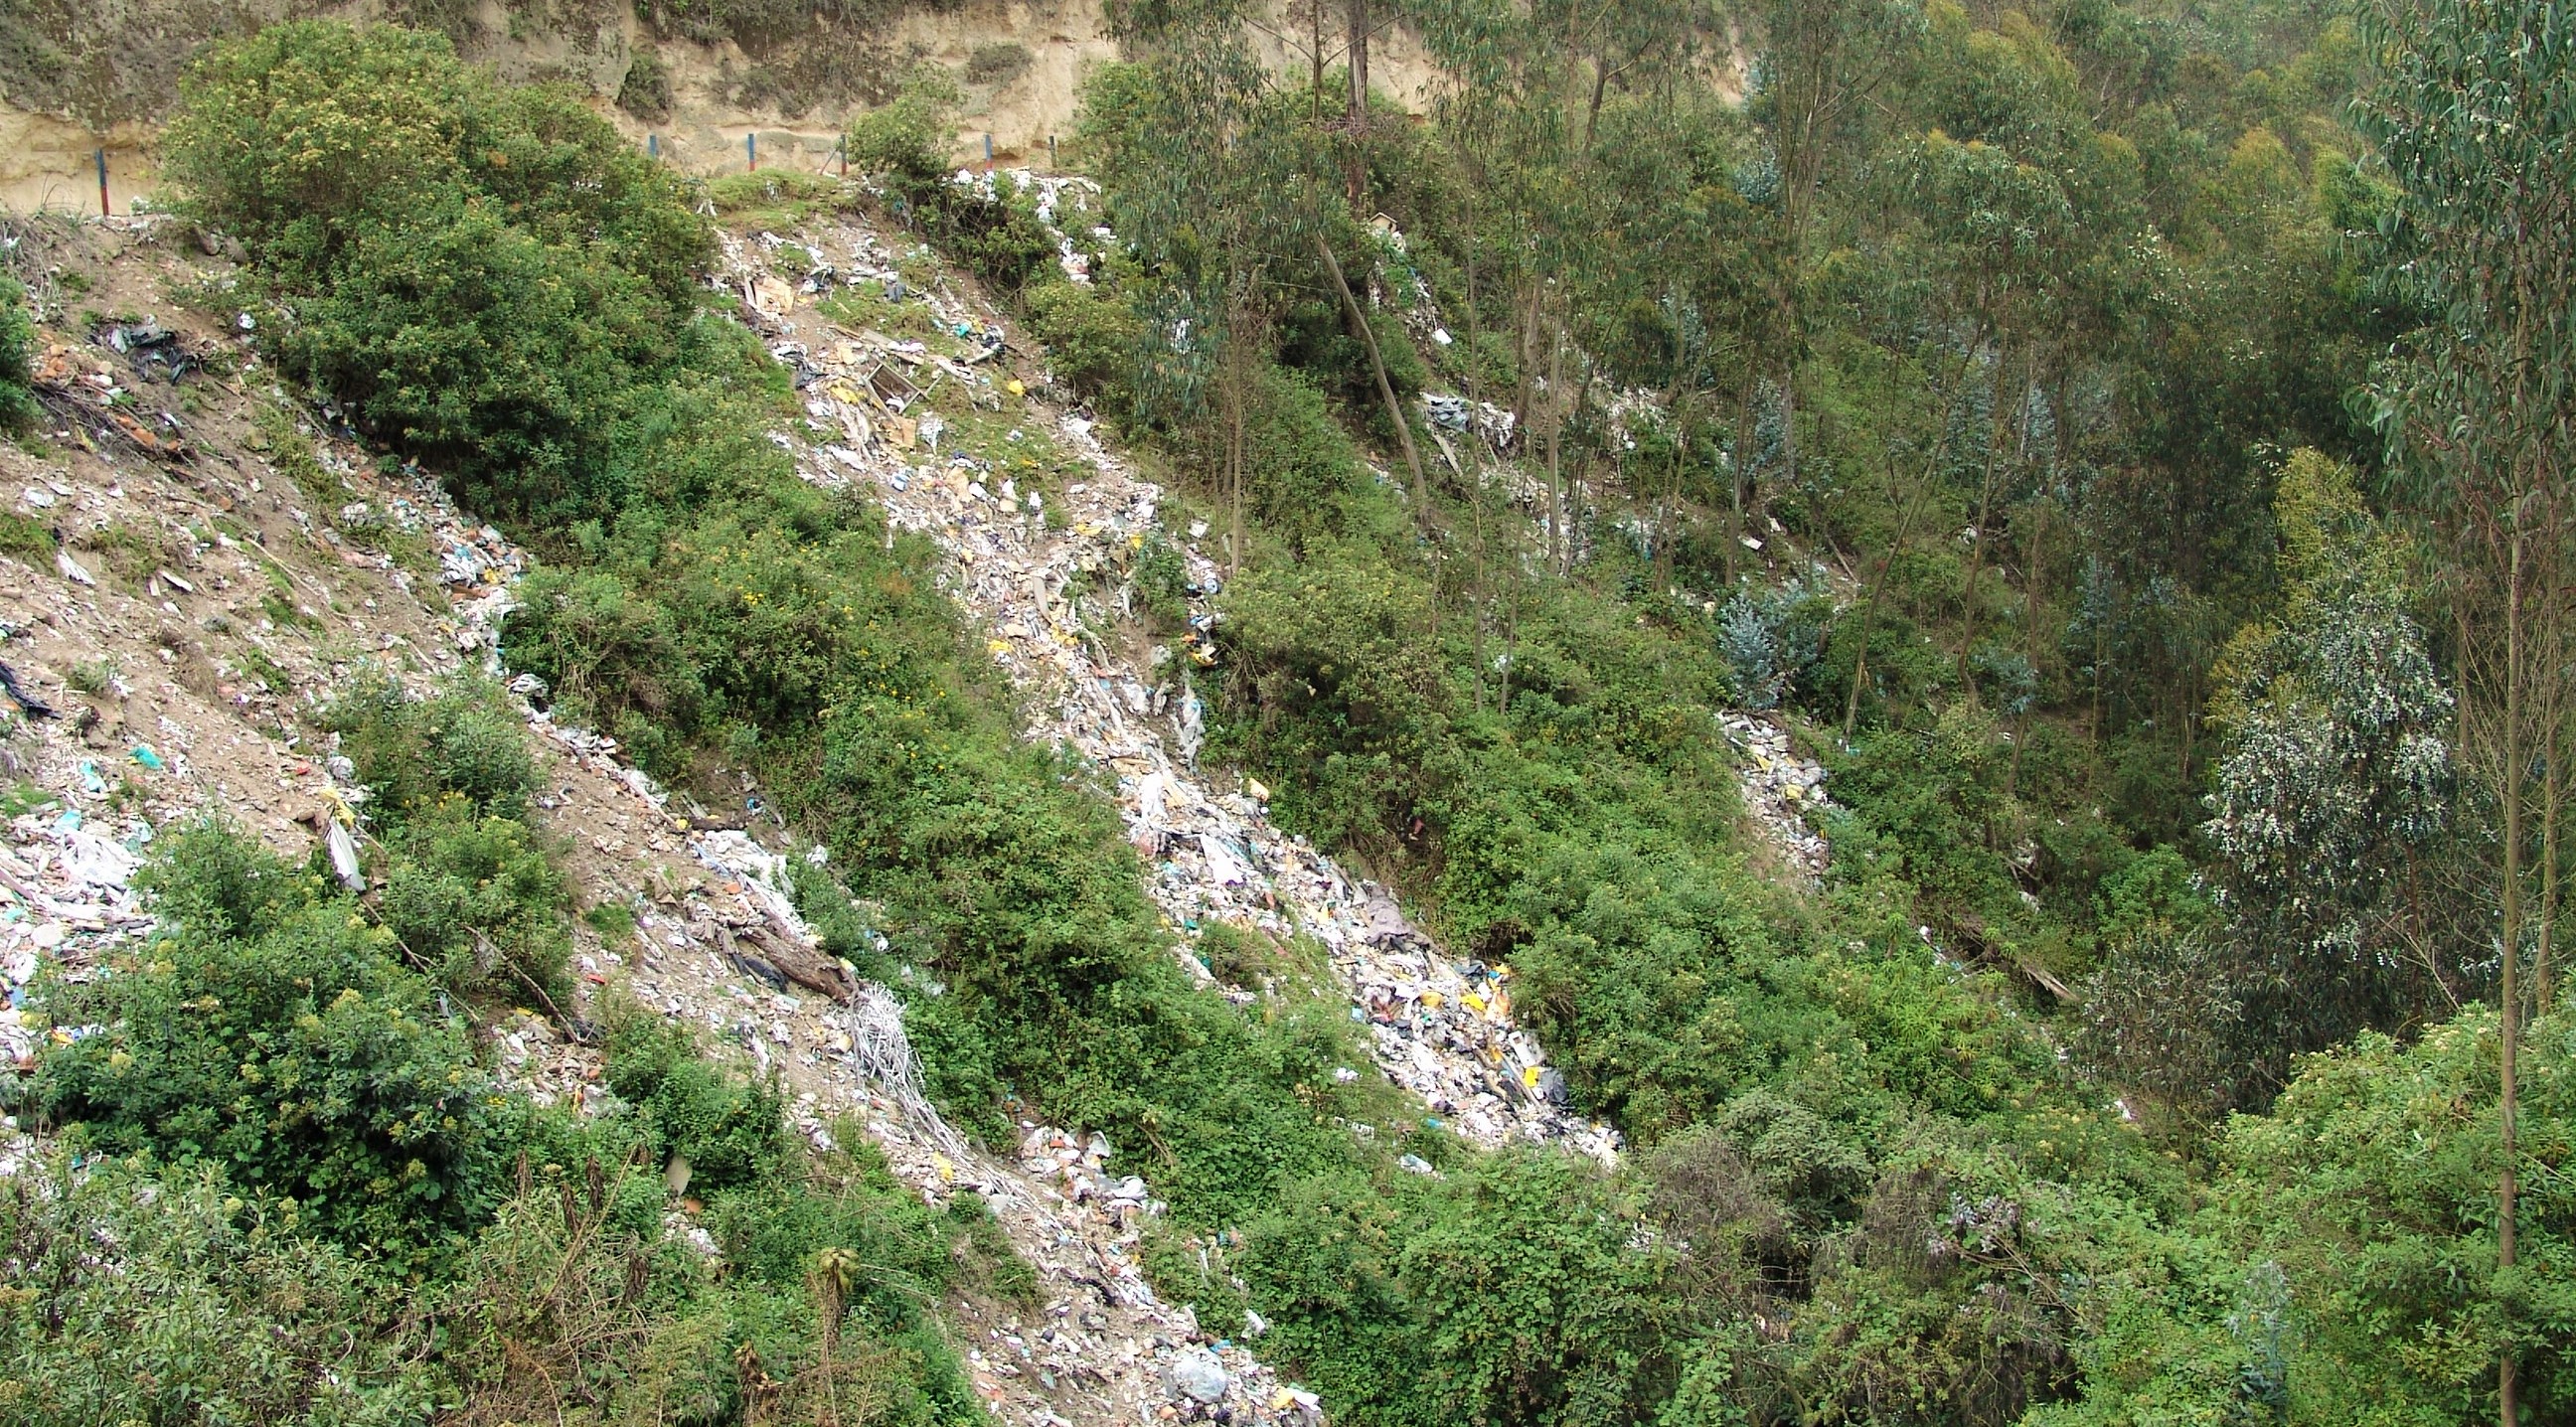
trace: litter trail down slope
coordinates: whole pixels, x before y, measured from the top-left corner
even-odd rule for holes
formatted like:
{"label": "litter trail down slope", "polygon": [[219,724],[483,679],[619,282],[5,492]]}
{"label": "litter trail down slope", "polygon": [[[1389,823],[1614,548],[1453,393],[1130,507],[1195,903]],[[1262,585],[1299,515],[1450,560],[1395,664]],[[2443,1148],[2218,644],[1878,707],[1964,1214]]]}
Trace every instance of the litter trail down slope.
{"label": "litter trail down slope", "polygon": [[[326,411],[302,420],[339,509],[319,505],[246,440],[253,414],[275,401],[244,339],[181,315],[130,351],[108,327],[49,342],[38,391],[69,449],[57,464],[0,446],[10,508],[41,512],[71,532],[154,530],[167,564],[121,577],[72,557],[30,564],[0,553],[0,643],[12,727],[0,767],[16,784],[0,855],[0,1057],[24,1071],[38,1042],[75,1037],[80,1028],[35,1024],[23,1011],[28,984],[45,972],[82,977],[152,931],[130,881],[156,831],[214,812],[296,856],[365,799],[350,763],[293,735],[297,712],[326,702],[372,667],[423,688],[473,662],[487,667],[525,557],[496,530],[463,516],[426,474],[385,471]],[[545,779],[535,810],[590,899],[634,907],[638,933],[613,944],[575,923],[581,1016],[610,986],[739,1050],[754,1071],[781,1075],[795,1129],[820,1149],[854,1126],[929,1203],[978,1192],[1040,1281],[1036,1308],[961,1298],[941,1305],[976,1389],[997,1421],[1051,1427],[1209,1420],[1311,1427],[1322,1418],[1316,1396],[1278,1378],[1238,1341],[1258,1324],[1199,1324],[1189,1307],[1159,1300],[1137,1265],[1143,1227],[1162,1210],[1140,1181],[1108,1174],[1109,1142],[1026,1123],[1015,1163],[967,1146],[921,1097],[897,1001],[822,955],[780,888],[785,859],[737,831],[697,832],[611,741],[524,704]],[[546,1018],[519,1011],[489,1029],[499,1073],[533,1098],[587,1115],[615,1113],[599,1050]],[[49,255],[83,267],[107,300],[150,307],[162,281],[204,279],[149,220],[122,220],[49,234]],[[192,395],[184,443],[117,419],[125,407],[179,406]],[[33,1143],[14,1123],[0,1124],[0,1177],[9,1174]],[[665,1219],[673,1235],[713,1252],[682,1200]],[[292,621],[264,617],[262,599],[285,587],[303,604]],[[245,363],[240,379],[206,376],[203,362],[228,347]]]}
{"label": "litter trail down slope", "polygon": [[[1368,1024],[1377,1066],[1457,1134],[1481,1146],[1560,1142],[1606,1163],[1616,1157],[1618,1134],[1567,1109],[1565,1085],[1534,1037],[1513,1021],[1511,968],[1449,956],[1405,917],[1386,890],[1347,875],[1332,858],[1268,821],[1256,783],[1229,793],[1196,764],[1205,710],[1183,671],[1194,655],[1168,645],[1139,664],[1087,628],[1084,603],[1094,572],[1123,570],[1156,523],[1162,492],[1102,446],[1088,421],[1014,393],[1007,375],[871,332],[833,338],[818,316],[802,316],[771,255],[788,245],[766,236],[728,251],[737,285],[766,295],[761,307],[776,356],[797,366],[809,421],[843,440],[797,454],[805,478],[832,488],[862,484],[901,528],[929,533],[947,554],[953,595],[984,624],[990,652],[1029,698],[1031,739],[1065,745],[1115,777],[1115,794],[1133,840],[1149,861],[1148,891],[1180,929],[1221,921],[1250,925],[1281,939],[1302,932],[1323,943],[1349,991],[1352,1018]],[[1052,498],[1023,493],[986,458],[939,446],[947,425],[914,392],[942,381],[963,389],[969,401],[1078,456],[1089,472]],[[868,228],[844,225],[799,234],[798,252],[822,253],[830,268],[805,275],[804,289],[892,277],[896,258]],[[952,331],[995,333],[995,319],[946,294],[922,294]],[[1218,568],[1179,532],[1166,532],[1184,551],[1195,592],[1217,589]],[[1174,952],[1197,977],[1214,979],[1177,934]],[[1212,619],[1200,603],[1193,628]]]}

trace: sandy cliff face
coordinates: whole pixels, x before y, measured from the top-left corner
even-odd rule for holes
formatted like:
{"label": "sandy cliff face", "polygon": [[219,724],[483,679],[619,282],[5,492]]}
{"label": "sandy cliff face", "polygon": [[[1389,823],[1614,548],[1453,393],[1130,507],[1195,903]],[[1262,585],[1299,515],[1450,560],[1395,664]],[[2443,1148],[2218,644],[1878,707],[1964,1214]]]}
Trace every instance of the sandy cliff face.
{"label": "sandy cliff face", "polygon": [[[960,161],[981,161],[988,134],[997,161],[1046,167],[1050,140],[1073,133],[1083,81],[1119,53],[1102,0],[973,0],[949,9],[903,6],[881,21],[826,24],[745,44],[663,32],[646,18],[649,8],[612,0],[363,0],[325,5],[303,0],[21,0],[22,8],[0,19],[0,206],[98,212],[97,150],[105,149],[112,209],[123,215],[155,189],[152,138],[174,99],[188,57],[205,39],[304,16],[434,23],[458,39],[460,52],[515,82],[557,81],[576,85],[639,144],[652,137],[669,160],[692,172],[715,174],[746,166],[746,136],[754,137],[761,166],[823,167],[848,116],[882,100],[912,65],[929,62],[950,70],[965,92],[955,149]],[[1440,73],[1416,36],[1399,29],[1384,36],[1370,61],[1377,88],[1420,113],[1434,100]],[[1308,63],[1285,21],[1259,40],[1267,60],[1285,72],[1304,73]],[[631,113],[616,103],[638,71],[661,74],[669,103]]]}

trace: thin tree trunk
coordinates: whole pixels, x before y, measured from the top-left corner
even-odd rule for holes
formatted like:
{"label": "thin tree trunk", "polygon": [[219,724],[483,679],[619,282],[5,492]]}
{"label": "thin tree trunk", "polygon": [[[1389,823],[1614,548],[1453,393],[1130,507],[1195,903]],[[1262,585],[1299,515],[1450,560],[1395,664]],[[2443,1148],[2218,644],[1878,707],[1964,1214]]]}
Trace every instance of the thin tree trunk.
{"label": "thin tree trunk", "polygon": [[1527,457],[1537,438],[1529,432],[1538,418],[1530,405],[1538,369],[1538,278],[1525,278],[1525,285],[1512,295],[1512,394],[1512,430],[1520,434],[1520,453]]}
{"label": "thin tree trunk", "polygon": [[1430,494],[1424,468],[1405,413],[1394,393],[1374,331],[1360,307],[1326,238],[1319,228],[1313,242],[1332,279],[1353,328],[1364,342],[1380,397],[1400,444],[1413,485],[1417,522],[1427,534],[1431,528]]}
{"label": "thin tree trunk", "polygon": [[[1929,495],[1946,444],[1950,416],[1957,399],[1956,388],[1944,403],[1936,437],[1917,488],[1902,514],[1897,527],[1875,570],[1861,589],[1862,609],[1852,682],[1848,691],[1841,738],[1843,748],[1848,749],[1855,731],[1858,706],[1867,675],[1866,661],[1877,596],[1892,562]],[[1890,461],[1891,478],[1896,465]]]}
{"label": "thin tree trunk", "polygon": [[2541,879],[2539,916],[2531,981],[2535,1015],[2546,1015],[2551,1011],[2550,982],[2554,932],[2559,896],[2559,832],[2564,744],[2561,733],[2559,653],[2556,636],[2560,619],[2556,592],[2545,578],[2541,608],[2544,667],[2539,690],[2542,702],[2539,730],[2543,767]]}
{"label": "thin tree trunk", "polygon": [[1731,530],[1725,549],[1725,578],[1730,593],[1735,589],[1738,579],[1738,563],[1745,533],[1745,496],[1747,448],[1752,417],[1752,407],[1758,384],[1757,369],[1747,366],[1729,458]]}
{"label": "thin tree trunk", "polygon": [[[2507,633],[2503,759],[2499,781],[2504,816],[2499,1118],[2502,1160],[2498,1174],[2498,1261],[2502,1270],[2516,1265],[2517,1212],[2516,1145],[2518,1002],[2517,967],[2521,929],[2522,744],[2521,707],[2523,689],[2521,612],[2524,535],[2518,524],[2513,534],[2506,605]],[[2508,1344],[2501,1353],[2498,1373],[2501,1427],[2519,1427],[2517,1404],[2517,1360]]]}
{"label": "thin tree trunk", "polygon": [[1782,368],[1781,394],[1783,462],[1784,484],[1794,488],[1797,481],[1797,438],[1795,428],[1794,361],[1784,361]]}
{"label": "thin tree trunk", "polygon": [[1320,126],[1323,110],[1324,74],[1325,65],[1323,48],[1324,22],[1326,0],[1309,0],[1311,77],[1310,82],[1310,96],[1313,118]]}
{"label": "thin tree trunk", "polygon": [[1348,203],[1355,216],[1361,212],[1366,199],[1366,141],[1369,119],[1368,96],[1369,87],[1368,66],[1370,20],[1367,0],[1347,0],[1349,98],[1346,115],[1350,144],[1346,175]]}
{"label": "thin tree trunk", "polygon": [[1562,362],[1564,339],[1561,326],[1550,322],[1549,389],[1547,394],[1548,430],[1548,470],[1551,510],[1550,520],[1551,560],[1561,574],[1571,568],[1571,539],[1565,528],[1566,515],[1561,466],[1561,437],[1564,414],[1562,387]]}
{"label": "thin tree trunk", "polygon": [[1602,108],[1611,71],[1605,57],[1596,56],[1594,61],[1596,73],[1587,113],[1583,144],[1587,152],[1592,148],[1597,132],[1597,121]]}
{"label": "thin tree trunk", "polygon": [[1990,387],[1989,430],[1976,513],[1970,529],[1971,556],[1962,591],[1962,629],[1956,662],[1956,676],[1972,707],[1981,702],[1969,666],[1978,624],[1977,590],[1983,571],[1985,528],[1991,516],[2004,430],[2003,404],[2005,372],[2008,364],[2006,354],[1999,346],[1994,377]]}
{"label": "thin tree trunk", "polygon": [[[2039,652],[2038,631],[2041,610],[2040,585],[2047,506],[2044,500],[2035,506],[2029,551],[2025,556],[2025,662],[2029,668],[2034,686],[2029,702],[2036,703]],[[2029,703],[2015,715],[2013,743],[2004,790],[2004,800],[2008,806],[2016,797],[2018,776],[2029,720]]]}
{"label": "thin tree trunk", "polygon": [[[1659,599],[1667,599],[1672,586],[1671,529],[1678,509],[1682,469],[1686,458],[1689,435],[1688,413],[1686,404],[1675,421],[1676,432],[1666,485],[1659,497],[1659,507],[1654,535],[1654,566]],[[1668,394],[1666,408],[1671,409],[1674,398]]]}
{"label": "thin tree trunk", "polygon": [[1482,454],[1477,448],[1477,416],[1482,411],[1477,354],[1480,325],[1476,260],[1479,233],[1473,187],[1470,183],[1467,204],[1467,238],[1465,260],[1467,360],[1466,385],[1470,410],[1469,429],[1464,442],[1477,468],[1475,474],[1460,473],[1471,508],[1475,548],[1474,595],[1471,604],[1471,651],[1475,702],[1478,713],[1484,712],[1486,687],[1485,630],[1490,589],[1488,585]]}
{"label": "thin tree trunk", "polygon": [[1249,339],[1240,311],[1230,318],[1226,357],[1225,398],[1228,439],[1227,464],[1230,517],[1228,540],[1228,580],[1240,572],[1244,539],[1244,464],[1245,396],[1244,349]]}

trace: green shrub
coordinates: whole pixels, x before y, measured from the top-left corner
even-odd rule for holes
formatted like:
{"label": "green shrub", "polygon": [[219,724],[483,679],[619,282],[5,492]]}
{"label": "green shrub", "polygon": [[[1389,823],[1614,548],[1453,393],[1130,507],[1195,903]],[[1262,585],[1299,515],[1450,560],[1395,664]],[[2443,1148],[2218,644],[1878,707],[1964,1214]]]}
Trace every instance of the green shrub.
{"label": "green shrub", "polygon": [[1021,297],[1030,331],[1045,345],[1052,373],[1085,399],[1122,411],[1133,399],[1126,394],[1143,328],[1128,305],[1093,284],[1042,281],[1030,284]]}
{"label": "green shrub", "polygon": [[428,984],[402,970],[387,952],[391,934],[368,926],[352,905],[220,825],[203,824],[163,839],[151,883],[176,916],[122,974],[45,987],[42,1012],[54,1023],[100,1027],[40,1062],[33,1093],[41,1111],[98,1150],[219,1168],[239,1187],[291,1204],[298,1222],[400,1269],[422,1269],[491,1213],[503,1167],[523,1131],[525,1106],[498,1095],[475,1060],[462,1023],[440,1011]]}
{"label": "green shrub", "polygon": [[997,177],[989,197],[980,185],[943,184],[928,194],[934,216],[932,231],[945,255],[1007,292],[1016,293],[1047,275],[1057,273],[1058,240],[1038,218],[1034,191],[1020,189],[1007,178]]}
{"label": "green shrub", "polygon": [[30,1424],[150,1422],[309,1422],[371,1427],[421,1422],[433,1411],[437,1384],[395,1322],[395,1302],[368,1279],[356,1256],[297,1231],[298,1213],[277,1203],[244,1203],[212,1167],[159,1174],[142,1165],[55,1153],[15,1171],[11,1193],[0,1194],[0,1258],[9,1286],[0,1289],[0,1418]]}
{"label": "green shrub", "polygon": [[293,314],[260,329],[283,367],[350,404],[362,428],[449,471],[463,497],[495,517],[562,522],[610,517],[659,475],[641,441],[685,371],[736,368],[734,341],[693,330],[696,278],[713,252],[713,237],[673,173],[646,160],[564,88],[506,88],[459,63],[443,37],[390,29],[298,21],[213,46],[191,68],[168,140],[169,170],[198,221],[241,237],[260,259],[260,280]]}
{"label": "green shrub", "polygon": [[1150,533],[1136,555],[1132,579],[1148,625],[1159,633],[1173,633],[1184,627],[1187,618],[1190,581],[1187,564],[1180,550],[1158,532]]}
{"label": "green shrub", "polygon": [[559,1014],[570,1007],[566,880],[525,824],[501,816],[475,817],[462,797],[452,796],[405,826],[391,847],[376,915],[410,962],[447,990],[534,1001]]}
{"label": "green shrub", "polygon": [[298,306],[298,323],[277,340],[282,363],[297,376],[352,403],[364,429],[461,478],[460,498],[494,515],[559,523],[612,516],[630,494],[608,449],[643,385],[677,361],[673,311],[643,279],[580,249],[548,244],[492,206],[449,198],[445,221],[364,230],[326,283]]}
{"label": "green shrub", "polygon": [[1025,44],[1002,41],[978,45],[970,55],[964,69],[964,76],[970,84],[1005,86],[1026,72],[1034,62],[1034,56]]}
{"label": "green shrub", "polygon": [[391,677],[365,682],[327,708],[322,720],[356,767],[358,781],[370,789],[369,812],[385,829],[397,828],[412,819],[440,814],[451,796],[472,816],[520,820],[538,777],[523,723],[509,711],[497,688],[466,681],[427,699],[414,699]]}
{"label": "green shrub", "polygon": [[690,1161],[692,1191],[700,1194],[757,1183],[782,1171],[790,1151],[777,1086],[741,1081],[701,1058],[688,1028],[631,1005],[613,1009],[608,1021],[606,1082],[637,1110],[646,1140],[659,1160],[677,1154]]}
{"label": "green shrub", "polygon": [[24,286],[12,278],[0,276],[0,430],[23,429],[40,415],[31,387],[35,334]]}
{"label": "green shrub", "polygon": [[639,49],[634,52],[614,100],[618,108],[640,119],[658,121],[668,118],[674,98],[668,68],[657,52],[649,49]]}
{"label": "green shrub", "polygon": [[948,173],[947,152],[953,132],[952,118],[955,106],[963,100],[952,81],[936,66],[917,66],[894,99],[853,119],[845,135],[846,155],[851,168],[873,175],[917,204],[928,196],[931,185],[943,183]]}
{"label": "green shrub", "polygon": [[59,547],[53,531],[45,522],[16,511],[0,511],[0,554],[6,554],[39,569],[51,569],[53,552]]}

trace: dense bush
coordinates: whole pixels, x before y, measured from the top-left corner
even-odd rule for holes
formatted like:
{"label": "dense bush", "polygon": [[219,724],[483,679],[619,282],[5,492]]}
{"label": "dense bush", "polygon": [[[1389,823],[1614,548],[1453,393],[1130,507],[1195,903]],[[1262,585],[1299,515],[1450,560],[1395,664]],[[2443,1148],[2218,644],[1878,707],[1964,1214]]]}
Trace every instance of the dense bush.
{"label": "dense bush", "polygon": [[[976,1199],[930,1210],[864,1150],[810,1162],[788,1135],[775,1086],[746,1082],[703,1059],[688,1032],[633,1009],[613,1018],[608,1082],[628,1104],[586,1124],[536,1110],[477,1069],[468,1028],[346,897],[239,836],[212,824],[168,836],[145,881],[166,932],[96,981],[48,987],[39,1011],[97,1029],[43,1055],[30,1097],[81,1149],[82,1163],[39,1166],[46,1192],[0,1196],[0,1265],[27,1290],[0,1289],[0,1403],[12,1420],[69,1423],[215,1410],[249,1421],[417,1422],[433,1403],[495,1424],[578,1402],[718,1423],[745,1412],[740,1354],[753,1353],[796,1403],[865,1391],[899,1424],[972,1422],[978,1406],[959,1364],[920,1306],[957,1284],[1024,1296],[1031,1280]],[[720,1259],[668,1229],[664,1164],[676,1154],[693,1166],[686,1211],[702,1212]],[[813,1269],[822,1249],[847,1252],[861,1271],[826,1292]],[[522,825],[488,813],[468,830],[486,836]],[[400,1313],[381,1290],[388,1275],[411,1283]]]}
{"label": "dense bush", "polygon": [[295,1209],[274,1202],[244,1203],[214,1167],[154,1173],[140,1167],[58,1153],[18,1168],[0,1202],[0,1418],[28,1424],[155,1422],[329,1423],[339,1427],[391,1427],[423,1421],[437,1402],[436,1381],[399,1336],[395,1308],[350,1252],[302,1232]]}
{"label": "dense bush", "polygon": [[151,1155],[179,1167],[216,1166],[241,1188],[277,1198],[297,1219],[357,1252],[383,1255],[392,1265],[422,1269],[490,1215],[503,1167],[524,1133],[525,1105],[498,1095],[475,1059],[465,1024],[391,955],[392,933],[373,926],[321,882],[211,823],[167,836],[147,883],[161,893],[167,921],[135,967],[121,974],[48,988],[43,1009],[54,1023],[100,1027],[40,1063],[33,1092],[41,1111],[107,1153]]}
{"label": "dense bush", "polygon": [[1047,361],[1056,378],[1070,385],[1078,396],[1120,412],[1130,403],[1123,396],[1143,330],[1130,307],[1093,284],[1042,282],[1031,285],[1023,295],[1023,308],[1031,331],[1046,347]]}
{"label": "dense bush", "polygon": [[[2307,1062],[2267,1115],[2233,1117],[2219,1141],[2220,1164],[2206,1208],[2146,1260],[2161,1269],[2106,1294],[2105,1331],[2082,1351],[2083,1396],[2031,1419],[2048,1427],[2135,1422],[2137,1405],[2151,1401],[2180,1421],[2318,1421],[2455,1422],[2492,1412],[2495,1343],[2514,1343],[2530,1421],[2558,1421],[2570,1408],[2569,1343],[2576,1343],[2576,1214],[2564,1175],[2525,1172],[2517,1268],[2498,1269],[2495,1210],[2497,1016],[2474,1007],[2407,1047],[2375,1033]],[[2568,1103],[2576,1046],[2565,1015],[2532,1024],[2520,1066],[2525,1166],[2564,1162],[2576,1116]]]}
{"label": "dense bush", "polygon": [[565,90],[503,87],[459,62],[443,37],[396,29],[300,21],[211,48],[191,70],[168,141],[168,172],[186,188],[185,208],[202,223],[236,234],[260,257],[259,276],[288,317],[260,329],[287,370],[349,403],[364,429],[436,463],[490,514],[562,523],[610,518],[634,493],[667,479],[668,428],[690,425],[687,373],[739,366],[730,340],[693,320],[697,274],[712,253],[712,236],[669,169],[650,163]]}
{"label": "dense bush", "polygon": [[32,317],[26,306],[27,292],[14,278],[0,277],[0,429],[13,429],[29,423],[38,414],[30,384],[35,336]]}
{"label": "dense bush", "polygon": [[382,881],[377,920],[407,961],[450,991],[568,1008],[569,888],[537,834],[525,821],[526,799],[538,780],[523,728],[493,687],[467,682],[430,699],[412,699],[394,682],[365,683],[325,711],[324,722],[347,751],[371,796],[366,806],[376,835],[375,869]]}
{"label": "dense bush", "polygon": [[916,68],[896,98],[853,119],[844,137],[846,155],[852,167],[880,178],[889,188],[916,203],[927,201],[935,185],[944,185],[948,173],[947,150],[952,134],[951,116],[963,97],[941,70],[927,65]]}

